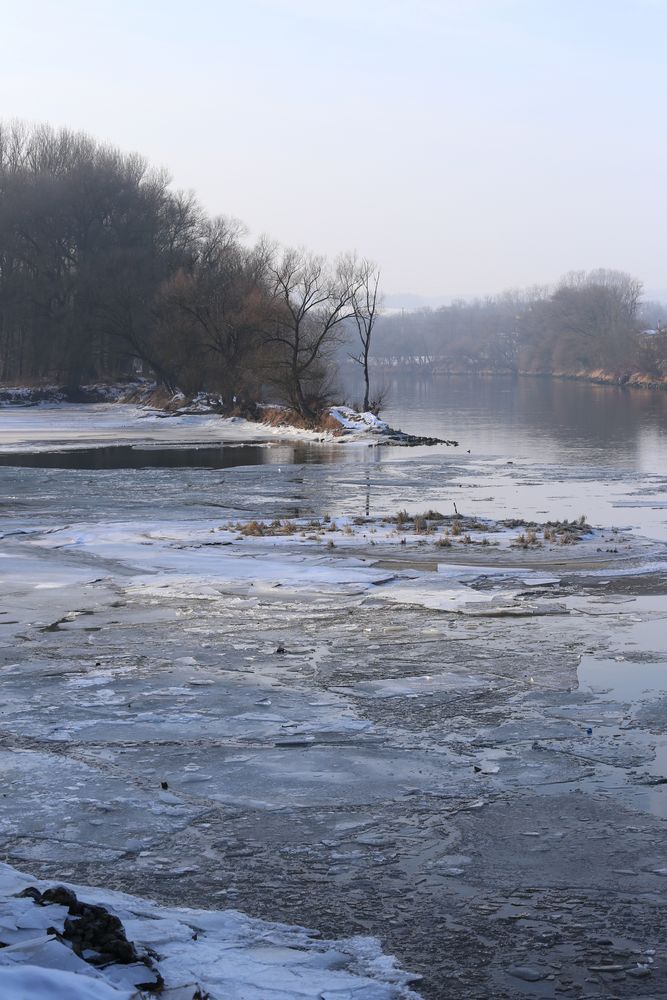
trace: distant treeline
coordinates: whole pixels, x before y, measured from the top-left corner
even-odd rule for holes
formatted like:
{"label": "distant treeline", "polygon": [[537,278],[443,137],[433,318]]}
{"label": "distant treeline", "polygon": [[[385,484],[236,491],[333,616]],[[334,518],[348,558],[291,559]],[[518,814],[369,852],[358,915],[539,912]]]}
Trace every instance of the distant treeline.
{"label": "distant treeline", "polygon": [[539,288],[471,301],[457,301],[446,307],[385,316],[377,326],[372,355],[375,361],[402,368],[420,367],[430,371],[521,371],[531,373],[560,374],[610,373],[621,379],[634,371],[659,380],[667,374],[667,310],[661,303],[643,303],[641,283],[625,273],[608,270],[569,273],[553,288]]}
{"label": "distant treeline", "polygon": [[377,308],[377,268],[349,254],[332,263],[301,250],[287,250],[265,240],[248,247],[241,224],[224,218],[209,218],[193,196],[173,191],[166,173],[154,170],[138,155],[126,155],[83,134],[13,123],[0,127],[0,379],[6,382],[57,381],[72,389],[95,380],[124,378],[138,372],[155,377],[169,390],[218,392],[228,402],[257,401],[266,386],[309,418],[326,400],[331,379],[331,359],[343,337],[354,334],[359,359],[363,365]]}

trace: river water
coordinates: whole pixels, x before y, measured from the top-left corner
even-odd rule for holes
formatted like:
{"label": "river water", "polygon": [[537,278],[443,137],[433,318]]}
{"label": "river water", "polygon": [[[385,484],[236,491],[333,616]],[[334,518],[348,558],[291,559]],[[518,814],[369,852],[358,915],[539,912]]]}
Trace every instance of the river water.
{"label": "river water", "polygon": [[[3,786],[0,851],[12,865],[42,876],[122,889],[175,905],[237,908],[256,916],[316,927],[328,935],[372,934],[424,979],[419,991],[429,1000],[534,997],[661,997],[666,995],[667,641],[667,394],[539,380],[451,378],[394,383],[385,415],[393,427],[459,441],[459,447],[407,448],[254,440],[250,447],[223,441],[217,419],[160,418],[113,406],[0,409],[0,686],[0,774]],[[567,546],[545,539],[528,551],[517,540],[524,527],[493,524],[502,519],[562,520],[582,516],[603,529]],[[445,540],[383,521],[384,515],[429,510],[465,515],[472,536]],[[245,533],[242,527],[276,518],[298,520],[288,534]]]}
{"label": "river water", "polygon": [[[388,387],[388,406],[384,415],[390,423],[409,432],[459,440],[456,459],[466,461],[466,498],[497,516],[504,508],[513,514],[541,518],[558,514],[571,517],[585,513],[592,523],[630,527],[655,538],[667,539],[667,393],[539,378],[449,376],[426,380],[396,379]],[[491,492],[475,485],[475,469],[494,480]],[[442,461],[452,461],[452,452],[447,452]]]}
{"label": "river water", "polygon": [[611,469],[620,472],[667,473],[667,392],[597,385],[565,380],[525,377],[484,377],[450,376],[424,380],[414,378],[395,380],[389,384],[388,404],[385,416],[389,422],[409,432],[459,439],[461,447],[477,455],[600,468],[602,474]]}

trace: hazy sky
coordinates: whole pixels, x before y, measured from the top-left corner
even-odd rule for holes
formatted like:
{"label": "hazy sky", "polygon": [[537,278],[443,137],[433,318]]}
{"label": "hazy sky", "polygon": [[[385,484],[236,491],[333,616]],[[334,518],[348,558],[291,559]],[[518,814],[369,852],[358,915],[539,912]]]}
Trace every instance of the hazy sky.
{"label": "hazy sky", "polygon": [[168,168],[177,186],[195,190],[209,212],[237,216],[257,235],[265,232],[283,242],[329,253],[353,248],[381,263],[385,291],[465,295],[551,281],[567,270],[604,266],[631,271],[651,290],[667,290],[665,263],[667,155],[667,0],[234,0],[1,0],[0,114],[80,128]]}

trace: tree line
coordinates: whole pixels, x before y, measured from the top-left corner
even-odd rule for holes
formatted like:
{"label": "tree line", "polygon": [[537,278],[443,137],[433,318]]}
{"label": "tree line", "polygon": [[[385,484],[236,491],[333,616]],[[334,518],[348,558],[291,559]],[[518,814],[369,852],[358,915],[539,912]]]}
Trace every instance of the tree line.
{"label": "tree line", "polygon": [[225,218],[210,218],[193,195],[173,190],[166,172],[150,168],[145,160],[66,129],[0,123],[0,379],[6,382],[58,381],[73,391],[91,381],[122,379],[140,371],[155,377],[168,391],[215,393],[240,405],[258,401],[268,386],[306,419],[316,416],[332,392],[332,358],[351,329],[356,332],[353,356],[365,371],[365,409],[369,406],[368,356],[379,305],[377,266],[350,253],[332,262],[301,249],[285,249],[265,238],[250,246],[241,223]]}
{"label": "tree line", "polygon": [[572,272],[561,279],[555,287],[542,287],[469,301],[454,301],[451,305],[383,317],[377,328],[373,349],[373,358],[398,366],[457,371],[522,371],[536,373],[571,373],[603,371],[621,376],[635,371],[657,378],[667,374],[667,309],[660,303],[642,301],[642,282],[623,272],[599,269],[587,272]]}

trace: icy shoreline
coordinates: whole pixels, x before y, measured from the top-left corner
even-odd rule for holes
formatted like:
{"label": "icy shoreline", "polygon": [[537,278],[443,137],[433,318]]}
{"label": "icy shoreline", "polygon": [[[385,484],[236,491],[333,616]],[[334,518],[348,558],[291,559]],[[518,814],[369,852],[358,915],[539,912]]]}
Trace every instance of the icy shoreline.
{"label": "icy shoreline", "polygon": [[121,443],[135,446],[164,444],[169,446],[214,444],[229,445],[255,444],[262,445],[285,442],[322,443],[340,443],[333,434],[252,422],[238,417],[222,417],[216,414],[186,414],[166,420],[162,411],[148,409],[135,404],[118,403],[84,404],[46,403],[25,408],[12,406],[0,408],[0,451],[5,452],[62,450],[112,446]]}
{"label": "icy shoreline", "polygon": [[[456,442],[406,434],[391,427],[371,412],[357,412],[346,406],[331,406],[328,411],[328,428],[317,430],[299,427],[290,422],[286,408],[285,419],[279,418],[282,407],[259,407],[272,415],[272,419],[249,420],[243,417],[222,415],[217,404],[204,396],[191,401],[172,399],[167,409],[153,404],[149,400],[125,402],[122,397],[104,402],[73,403],[53,398],[30,402],[31,390],[16,390],[15,395],[0,402],[0,452],[67,450],[95,447],[109,447],[121,442],[135,446],[165,443],[169,446],[215,444],[233,446],[252,444],[263,446],[284,443],[343,445],[384,445],[407,446],[443,444],[456,446]],[[10,389],[0,395],[9,396]]]}
{"label": "icy shoreline", "polygon": [[[136,1000],[158,994],[166,1000],[191,1000],[205,996],[213,1000],[287,1000],[353,997],[357,1000],[420,1000],[408,985],[421,978],[400,970],[392,958],[384,955],[376,938],[357,937],[333,941],[321,940],[318,933],[305,928],[253,919],[235,910],[201,910],[163,907],[121,892],[36,880],[8,865],[0,864],[0,994],[4,1000],[47,1000]],[[136,954],[122,961],[105,951],[110,948],[108,931],[94,929],[107,919],[94,910],[100,906],[120,921],[120,936]],[[68,917],[68,898],[93,907],[87,949],[82,950],[64,924],[69,918],[72,931],[85,917]],[[39,894],[48,890],[58,899],[40,901]],[[54,892],[59,885],[68,890]]]}

